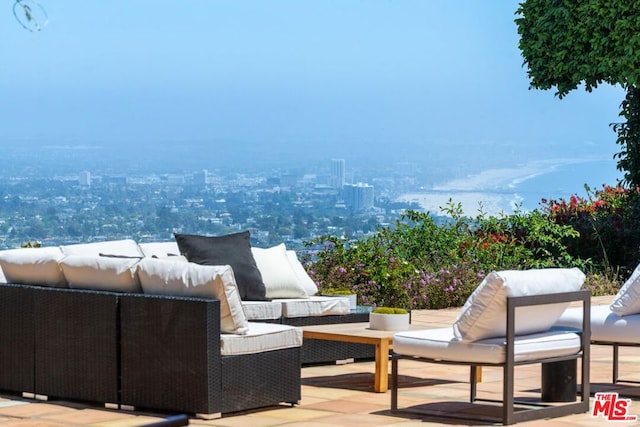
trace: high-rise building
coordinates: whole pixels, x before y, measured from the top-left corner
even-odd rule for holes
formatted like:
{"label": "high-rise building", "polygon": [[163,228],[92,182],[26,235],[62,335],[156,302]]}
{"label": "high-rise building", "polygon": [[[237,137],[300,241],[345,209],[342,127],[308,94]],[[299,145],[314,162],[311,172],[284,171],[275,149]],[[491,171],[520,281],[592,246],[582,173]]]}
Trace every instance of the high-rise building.
{"label": "high-rise building", "polygon": [[91,173],[88,171],[81,171],[79,177],[79,182],[81,186],[91,186]]}
{"label": "high-rise building", "polygon": [[342,189],[345,184],[345,159],[331,159],[331,165],[330,186],[337,189]]}
{"label": "high-rise building", "polygon": [[374,186],[364,183],[358,183],[356,184],[346,184],[344,187],[344,196],[345,204],[353,213],[364,212],[374,207]]}
{"label": "high-rise building", "polygon": [[193,173],[193,177],[194,183],[195,183],[199,185],[206,185],[208,182],[208,170],[206,169],[202,169],[204,170],[198,171]]}

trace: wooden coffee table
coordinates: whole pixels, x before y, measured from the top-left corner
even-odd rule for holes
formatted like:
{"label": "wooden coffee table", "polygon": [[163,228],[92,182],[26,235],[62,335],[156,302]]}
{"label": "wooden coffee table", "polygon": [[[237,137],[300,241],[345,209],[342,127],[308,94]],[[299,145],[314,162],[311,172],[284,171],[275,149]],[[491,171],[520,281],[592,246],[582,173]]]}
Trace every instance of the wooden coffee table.
{"label": "wooden coffee table", "polygon": [[[375,330],[369,329],[369,322],[361,323],[349,323],[303,326],[303,339],[313,339],[345,342],[367,344],[375,345],[375,359],[374,392],[385,393],[388,389],[388,372],[389,350],[392,348],[393,336],[397,331],[391,331]],[[425,329],[425,325],[410,325],[410,329]]]}

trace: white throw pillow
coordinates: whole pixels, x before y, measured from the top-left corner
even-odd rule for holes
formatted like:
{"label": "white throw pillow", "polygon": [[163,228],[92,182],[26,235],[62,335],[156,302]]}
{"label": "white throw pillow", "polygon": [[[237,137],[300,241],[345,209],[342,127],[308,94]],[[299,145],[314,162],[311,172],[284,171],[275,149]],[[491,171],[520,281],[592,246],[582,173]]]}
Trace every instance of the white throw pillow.
{"label": "white throw pillow", "polygon": [[313,280],[308,274],[306,270],[298,258],[296,252],[293,250],[287,250],[286,253],[289,261],[297,277],[298,281],[303,287],[308,295],[311,296],[318,294],[318,289],[316,284]]}
{"label": "white throw pillow", "polygon": [[[567,292],[580,291],[586,277],[579,269],[549,268],[550,269],[518,270],[510,270],[490,273],[470,296],[461,310],[454,324],[454,334],[460,339],[472,341],[495,337],[501,337],[506,335],[506,297],[526,296]],[[527,334],[546,331],[556,322],[569,303],[549,304],[518,308],[516,315],[515,331],[517,335]]]}
{"label": "white throw pillow", "polygon": [[175,256],[180,255],[180,251],[178,247],[177,243],[174,239],[173,241],[140,243],[138,245],[144,256],[150,257],[154,256],[160,258],[171,256]]}
{"label": "white throw pillow", "polygon": [[629,278],[619,290],[610,306],[611,311],[617,315],[622,316],[640,313],[640,265],[638,265]]}
{"label": "white throw pillow", "polygon": [[69,255],[63,258],[60,263],[64,276],[70,288],[83,289],[105,290],[105,291],[141,293],[140,285],[135,274],[135,266],[139,262],[139,258],[130,258],[95,256]]}
{"label": "white throw pillow", "polygon": [[144,293],[151,294],[198,297],[216,299],[220,300],[220,316],[221,332],[225,333],[246,334],[249,326],[243,310],[239,292],[231,267],[227,265],[223,266],[209,266],[151,258],[145,258],[137,264],[137,274]]}
{"label": "white throw pillow", "polygon": [[125,239],[123,240],[98,242],[69,245],[65,245],[60,247],[64,255],[100,256],[143,257],[143,254],[138,245],[133,239]]}
{"label": "white throw pillow", "polygon": [[40,248],[25,248],[0,251],[0,264],[7,283],[25,284],[58,287],[66,287],[66,282],[59,265],[59,261],[64,257],[61,251],[58,247],[44,247]]}
{"label": "white throw pillow", "polygon": [[278,245],[267,249],[252,247],[251,250],[266,289],[266,298],[308,298],[308,294],[297,276],[289,261],[286,251],[285,243],[282,243]]}

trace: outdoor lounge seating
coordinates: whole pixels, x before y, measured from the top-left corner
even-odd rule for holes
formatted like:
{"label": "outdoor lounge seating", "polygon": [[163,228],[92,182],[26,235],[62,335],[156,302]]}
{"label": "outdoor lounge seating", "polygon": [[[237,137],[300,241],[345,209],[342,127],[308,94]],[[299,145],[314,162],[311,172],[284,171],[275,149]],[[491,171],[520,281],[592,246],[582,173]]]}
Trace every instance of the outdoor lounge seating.
{"label": "outdoor lounge seating", "polygon": [[[481,415],[480,411],[472,413],[453,411],[415,406],[400,410],[441,417],[464,418],[487,421],[497,421],[508,424],[535,419],[554,417],[589,411],[589,350],[590,328],[589,324],[590,292],[579,290],[584,282],[584,274],[576,269],[549,269],[541,270],[495,272],[488,275],[467,301],[452,328],[442,328],[400,332],[394,335],[392,359],[391,410],[396,413],[400,411],[398,402],[400,369],[400,359],[440,364],[465,365],[470,366],[470,403],[493,402],[497,415]],[[561,405],[548,403],[541,400],[517,399],[515,391],[515,367],[528,364],[550,364],[581,360],[581,399]],[[502,367],[503,375],[502,400],[478,399],[477,371],[482,366]],[[567,328],[551,328],[570,301],[581,301],[584,320],[579,329]]]}
{"label": "outdoor lounge seating", "polygon": [[[640,266],[638,266],[613,299],[610,305],[604,305],[592,306],[590,314],[591,336],[591,343],[595,345],[604,345],[612,347],[612,384],[622,381],[627,382],[634,382],[619,378],[619,347],[640,347],[640,296]],[[557,322],[557,326],[568,327],[575,327],[582,323],[582,312],[576,308],[567,309]]]}
{"label": "outdoor lounge seating", "polygon": [[[223,237],[224,255],[232,254],[228,260],[203,259],[203,265],[191,262],[181,253],[176,242],[137,243],[132,240],[99,242],[58,247],[28,248],[0,251],[0,266],[5,277],[0,286],[0,341],[0,390],[19,393],[32,398],[70,399],[104,404],[109,407],[174,411],[211,419],[229,413],[276,405],[297,403],[301,396],[302,330],[284,319],[303,322],[307,316],[312,322],[333,321],[354,321],[365,313],[352,313],[346,299],[310,297],[304,286],[314,284],[294,273],[284,245],[259,251],[260,270],[252,255],[248,232]],[[247,319],[245,312],[252,303],[269,305],[278,313],[274,319]],[[257,279],[269,282],[271,296],[247,283]],[[331,352],[323,357],[349,358],[354,355]],[[205,244],[196,255],[207,255]],[[244,289],[235,278],[244,278]],[[242,293],[250,299],[241,300]]]}

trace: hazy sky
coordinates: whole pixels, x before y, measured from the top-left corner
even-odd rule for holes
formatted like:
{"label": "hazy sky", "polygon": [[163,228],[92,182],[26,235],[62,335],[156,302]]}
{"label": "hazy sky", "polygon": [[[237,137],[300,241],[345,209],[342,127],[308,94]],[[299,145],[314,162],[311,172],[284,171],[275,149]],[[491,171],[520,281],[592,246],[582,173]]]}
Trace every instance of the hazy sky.
{"label": "hazy sky", "polygon": [[398,152],[450,150],[448,162],[474,154],[454,147],[473,145],[491,161],[500,162],[505,151],[517,156],[590,154],[609,156],[618,151],[610,125],[617,117],[623,94],[621,88],[601,87],[591,94],[577,90],[560,101],[552,91],[530,90],[519,49],[515,22],[516,0],[175,0],[40,0],[48,13],[49,25],[39,33],[26,32],[15,20],[12,11],[13,0],[4,0],[0,6],[0,144],[42,141],[76,144],[145,142],[179,144],[189,140],[206,141],[232,140],[303,153],[326,148],[330,157],[340,157],[349,148]]}

